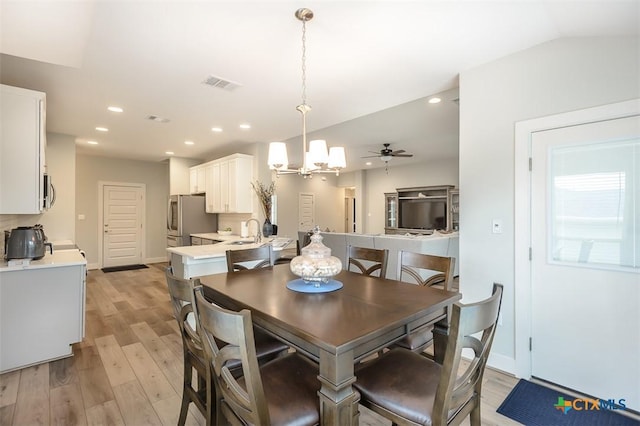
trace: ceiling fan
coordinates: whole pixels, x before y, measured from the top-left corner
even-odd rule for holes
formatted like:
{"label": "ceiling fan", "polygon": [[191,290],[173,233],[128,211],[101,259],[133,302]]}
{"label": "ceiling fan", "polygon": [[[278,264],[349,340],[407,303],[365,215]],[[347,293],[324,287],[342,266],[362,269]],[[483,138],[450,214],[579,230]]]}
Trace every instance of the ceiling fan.
{"label": "ceiling fan", "polygon": [[405,150],[395,150],[389,149],[390,143],[383,143],[384,148],[378,152],[368,151],[377,155],[361,157],[366,158],[378,157],[386,163],[394,157],[413,157],[413,154],[407,154]]}

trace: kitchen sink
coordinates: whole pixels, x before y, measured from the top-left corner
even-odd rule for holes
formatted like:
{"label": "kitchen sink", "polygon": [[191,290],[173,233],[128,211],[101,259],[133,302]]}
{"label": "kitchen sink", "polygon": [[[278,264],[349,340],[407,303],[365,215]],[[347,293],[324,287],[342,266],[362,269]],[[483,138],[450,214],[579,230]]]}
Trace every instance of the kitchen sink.
{"label": "kitchen sink", "polygon": [[254,241],[250,241],[236,240],[238,241],[233,241],[226,244],[228,245],[241,245],[254,244]]}

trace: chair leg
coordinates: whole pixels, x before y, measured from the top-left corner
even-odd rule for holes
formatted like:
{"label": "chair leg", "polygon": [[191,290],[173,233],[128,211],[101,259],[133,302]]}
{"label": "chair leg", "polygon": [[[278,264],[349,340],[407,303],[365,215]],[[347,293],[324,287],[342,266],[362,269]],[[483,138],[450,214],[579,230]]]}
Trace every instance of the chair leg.
{"label": "chair leg", "polygon": [[178,426],[182,426],[186,423],[186,419],[190,402],[190,398],[187,389],[191,388],[193,369],[186,355],[184,358],[183,385],[183,391],[181,407],[178,423]]}
{"label": "chair leg", "polygon": [[481,417],[480,400],[478,399],[475,406],[470,413],[470,425],[473,426],[481,426]]}
{"label": "chair leg", "polygon": [[180,412],[178,423],[178,426],[184,426],[186,422],[186,419],[190,402],[186,389],[186,385],[183,388],[183,394]]}
{"label": "chair leg", "polygon": [[206,370],[205,384],[206,388],[206,426],[212,425],[214,420],[217,420],[215,411],[214,402],[214,398],[215,390],[213,387],[213,380],[211,372],[209,363],[207,361]]}

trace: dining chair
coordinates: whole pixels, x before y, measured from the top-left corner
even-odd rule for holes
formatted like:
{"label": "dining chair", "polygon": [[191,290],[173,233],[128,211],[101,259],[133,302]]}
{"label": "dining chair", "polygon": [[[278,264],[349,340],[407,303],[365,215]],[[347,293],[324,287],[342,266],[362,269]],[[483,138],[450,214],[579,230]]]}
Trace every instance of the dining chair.
{"label": "dining chair", "polygon": [[[459,425],[470,413],[470,425],[475,426],[481,424],[481,395],[483,374],[494,336],[503,290],[502,284],[494,284],[492,296],[481,302],[465,305],[458,303],[453,304],[450,333],[448,337],[443,365],[409,350],[401,348],[395,348],[370,361],[357,371],[354,386],[360,393],[361,397],[360,403],[396,424],[427,425]],[[463,348],[473,349],[473,358],[459,375]],[[472,336],[482,331],[481,338]]]}
{"label": "dining chair", "polygon": [[[447,291],[451,291],[452,287],[455,259],[450,257],[445,257],[405,251],[399,251],[399,269],[398,274],[399,280],[408,276],[418,284],[424,286],[440,286]],[[432,325],[413,330],[413,332],[395,343],[394,345],[420,353],[433,343]]]}
{"label": "dining chair", "polygon": [[[207,420],[207,424],[211,424],[210,420],[213,420],[212,406],[207,400],[207,390],[212,388],[206,384],[207,375],[205,354],[202,345],[202,340],[198,329],[197,316],[194,312],[193,295],[193,288],[201,286],[199,279],[186,280],[173,275],[172,268],[168,267],[165,272],[174,315],[178,323],[183,344],[183,366],[184,372],[182,401],[178,424],[184,425],[186,418],[189,404],[193,402]],[[255,337],[258,357],[261,362],[267,362],[284,354],[288,351],[288,346],[260,330],[256,330]],[[229,365],[236,375],[239,370],[239,363],[237,362]],[[194,368],[197,374],[197,388],[193,382],[193,372]]]}
{"label": "dining chair", "polygon": [[[207,403],[207,392],[206,379],[207,375],[205,355],[200,337],[197,332],[196,319],[193,313],[192,305],[193,295],[193,286],[200,285],[199,279],[186,280],[173,276],[170,266],[166,270],[166,278],[175,319],[177,320],[182,339],[183,353],[183,393],[178,425],[184,425],[187,417],[189,404],[193,402],[206,419],[207,424],[211,424],[212,416],[212,406]],[[193,378],[193,369],[197,372],[198,385],[194,387]]]}
{"label": "dining chair", "polygon": [[455,258],[410,252],[401,250],[398,255],[399,256],[398,269],[398,280],[408,276],[418,284],[424,286],[432,286],[437,285],[442,286],[443,290],[451,291],[453,286],[453,278],[455,262]]}
{"label": "dining chair", "polygon": [[290,263],[295,256],[299,256],[300,254],[300,247],[299,242],[300,241],[296,240],[296,251],[295,255],[289,254],[282,255],[278,257],[276,255],[276,258],[274,264],[275,265],[286,263]]}
{"label": "dining chair", "polygon": [[[297,353],[291,353],[260,366],[257,361],[251,312],[245,309],[239,312],[230,311],[210,303],[203,296],[202,288],[198,287],[194,291],[198,317],[209,371],[209,386],[212,381],[215,388],[216,423],[268,425],[317,425],[320,421],[318,392],[320,388],[317,366]],[[243,376],[235,377],[228,368],[231,360],[240,360]],[[219,345],[220,341],[225,342],[224,346]]]}
{"label": "dining chair", "polygon": [[350,270],[352,266],[356,267],[359,271],[361,273],[365,275],[372,275],[374,272],[379,271],[378,277],[385,278],[386,276],[388,257],[388,249],[379,249],[359,247],[349,245],[347,248],[347,269]]}
{"label": "dining chair", "polygon": [[[273,266],[275,262],[275,256],[273,248],[269,243],[260,247],[248,249],[236,250],[226,250],[227,268],[228,272],[234,272],[239,271]],[[255,262],[259,262],[253,265],[250,264]]]}

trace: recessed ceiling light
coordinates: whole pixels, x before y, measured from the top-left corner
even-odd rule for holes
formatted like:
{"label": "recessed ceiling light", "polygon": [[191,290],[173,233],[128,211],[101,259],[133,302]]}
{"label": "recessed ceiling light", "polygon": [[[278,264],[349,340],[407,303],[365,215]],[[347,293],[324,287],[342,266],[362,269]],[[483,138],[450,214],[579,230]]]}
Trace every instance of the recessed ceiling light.
{"label": "recessed ceiling light", "polygon": [[239,125],[240,128],[246,130],[251,128],[251,125],[247,123],[244,123]]}
{"label": "recessed ceiling light", "polygon": [[166,151],[165,154],[170,155],[174,155],[174,152],[172,151]]}
{"label": "recessed ceiling light", "polygon": [[439,103],[441,102],[441,98],[437,97],[433,97],[428,100],[428,103],[433,104]]}
{"label": "recessed ceiling light", "polygon": [[102,132],[108,132],[109,130],[108,128],[104,127],[96,127],[95,130]]}
{"label": "recessed ceiling light", "polygon": [[184,144],[189,145],[194,145],[194,143],[195,142],[191,141],[188,140],[184,142]]}
{"label": "recessed ceiling light", "polygon": [[92,145],[96,145],[99,143],[96,141],[90,140],[88,141],[87,142],[87,143]]}
{"label": "recessed ceiling light", "polygon": [[219,133],[223,131],[224,130],[220,127],[213,127],[212,126],[211,131]]}
{"label": "recessed ceiling light", "polygon": [[372,162],[371,161],[367,161],[365,164],[368,166],[372,165]]}
{"label": "recessed ceiling light", "polygon": [[123,109],[121,107],[113,106],[109,106],[107,109],[112,112],[121,113],[123,112]]}

